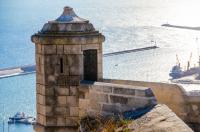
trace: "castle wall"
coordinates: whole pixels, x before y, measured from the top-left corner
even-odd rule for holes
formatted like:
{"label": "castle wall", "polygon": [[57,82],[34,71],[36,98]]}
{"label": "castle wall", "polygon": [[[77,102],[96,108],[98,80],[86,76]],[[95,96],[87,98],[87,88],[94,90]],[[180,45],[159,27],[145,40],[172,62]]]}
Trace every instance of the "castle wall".
{"label": "castle wall", "polygon": [[161,83],[153,82],[134,81],[130,80],[118,80],[108,79],[104,79],[103,82],[112,83],[123,84],[137,86],[149,87],[152,88],[154,94],[158,102],[158,103],[165,104],[183,120],[187,123],[190,124],[199,125],[200,123],[200,98],[199,94],[190,94],[185,91],[182,87],[176,84]]}
{"label": "castle wall", "polygon": [[148,108],[153,106],[157,104],[156,98],[155,97],[151,89],[147,87],[141,87],[128,85],[124,85],[111,83],[97,82],[90,84],[85,83],[81,83],[79,90],[79,112],[80,118],[88,115],[91,116],[99,116],[97,115],[106,116],[112,116],[116,114],[121,114],[127,111],[135,110],[139,108]]}

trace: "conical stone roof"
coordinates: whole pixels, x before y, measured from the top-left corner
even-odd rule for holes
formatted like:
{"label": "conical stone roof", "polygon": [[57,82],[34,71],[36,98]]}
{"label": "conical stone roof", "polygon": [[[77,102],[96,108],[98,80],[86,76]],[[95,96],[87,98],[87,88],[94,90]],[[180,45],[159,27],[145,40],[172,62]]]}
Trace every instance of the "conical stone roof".
{"label": "conical stone roof", "polygon": [[73,8],[67,6],[63,8],[65,9],[64,10],[60,17],[59,17],[55,20],[54,21],[50,21],[44,25],[41,31],[42,33],[46,33],[51,32],[49,33],[56,32],[88,32],[95,31],[94,27],[93,26],[88,20],[78,17],[74,11]]}

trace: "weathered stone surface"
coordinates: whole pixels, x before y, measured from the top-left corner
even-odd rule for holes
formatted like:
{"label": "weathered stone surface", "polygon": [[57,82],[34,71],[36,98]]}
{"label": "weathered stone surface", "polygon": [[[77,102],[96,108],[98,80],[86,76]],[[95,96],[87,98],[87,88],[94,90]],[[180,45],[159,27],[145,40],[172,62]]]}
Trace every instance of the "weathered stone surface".
{"label": "weathered stone surface", "polygon": [[67,117],[66,120],[66,126],[78,126],[79,124],[79,117]]}
{"label": "weathered stone surface", "polygon": [[57,82],[57,86],[63,87],[68,86],[69,82],[69,76],[65,76],[61,75],[59,77],[58,75]]}
{"label": "weathered stone surface", "polygon": [[69,74],[73,76],[76,75],[80,75],[78,76],[83,75],[83,55],[68,55],[67,58],[70,70],[69,69]]}
{"label": "weathered stone surface", "polygon": [[77,86],[81,83],[80,82],[81,77],[79,76],[70,76],[69,79],[69,85],[72,86]]}
{"label": "weathered stone surface", "polygon": [[174,113],[165,105],[156,105],[151,111],[147,113],[143,116],[142,117],[135,120],[126,127],[119,128],[115,131],[118,132],[119,132],[125,129],[128,131],[137,132],[175,132],[193,132],[181,119],[177,117],[175,113]]}
{"label": "weathered stone surface", "polygon": [[36,94],[37,103],[39,104],[46,105],[46,101],[45,96],[38,94]]}
{"label": "weathered stone surface", "polygon": [[57,117],[57,126],[65,126],[66,124],[66,118],[62,117]]}
{"label": "weathered stone surface", "polygon": [[56,45],[42,45],[42,53],[45,54],[56,54]]}
{"label": "weathered stone surface", "polygon": [[78,95],[78,90],[77,86],[70,86],[70,96],[74,96]]}
{"label": "weathered stone surface", "polygon": [[54,127],[46,127],[38,124],[34,126],[34,128],[36,131],[37,132],[79,132],[79,131],[78,127],[68,127],[64,126]]}
{"label": "weathered stone surface", "polygon": [[72,107],[68,108],[70,109],[70,116],[75,117],[79,117],[79,107]]}
{"label": "weathered stone surface", "polygon": [[78,101],[78,97],[76,96],[67,96],[67,105],[71,107],[78,107],[79,103]]}
{"label": "weathered stone surface", "polygon": [[119,96],[111,95],[110,98],[111,103],[115,103],[126,104],[128,103],[128,98],[121,96]]}
{"label": "weathered stone surface", "polygon": [[55,94],[58,96],[65,96],[69,95],[69,88],[68,87],[70,86],[66,87],[57,87],[59,86],[55,87]]}
{"label": "weathered stone surface", "polygon": [[64,45],[64,53],[67,54],[83,54],[81,50],[81,45]]}
{"label": "weathered stone surface", "polygon": [[60,106],[64,105],[67,105],[67,96],[57,96],[57,105],[62,105]]}
{"label": "weathered stone surface", "polygon": [[135,94],[135,89],[131,89],[119,88],[115,87],[113,90],[114,94],[119,94],[132,95],[134,96]]}
{"label": "weathered stone surface", "polygon": [[94,101],[106,103],[108,102],[108,95],[104,93],[90,92],[89,94],[89,98]]}
{"label": "weathered stone surface", "polygon": [[69,114],[69,108],[65,106],[55,106],[54,109],[54,114],[56,115],[63,116],[61,115],[65,116],[69,116],[70,112]]}
{"label": "weathered stone surface", "polygon": [[82,51],[92,49],[97,49],[98,51],[99,47],[99,44],[83,44],[85,45],[81,45]]}
{"label": "weathered stone surface", "polygon": [[53,111],[53,107],[51,106],[43,105],[39,104],[35,105],[37,106],[37,112],[40,114],[47,116],[52,116],[54,114]]}
{"label": "weathered stone surface", "polygon": [[36,84],[36,93],[40,94],[41,95],[54,96],[54,88],[53,87],[49,87],[44,85],[38,84]]}
{"label": "weathered stone surface", "polygon": [[44,125],[47,126],[56,126],[57,124],[56,118],[51,116],[44,116],[45,121],[44,119]]}
{"label": "weathered stone surface", "polygon": [[57,45],[57,54],[64,54],[64,45]]}
{"label": "weathered stone surface", "polygon": [[42,54],[42,45],[40,44],[36,44],[35,47],[36,54]]}

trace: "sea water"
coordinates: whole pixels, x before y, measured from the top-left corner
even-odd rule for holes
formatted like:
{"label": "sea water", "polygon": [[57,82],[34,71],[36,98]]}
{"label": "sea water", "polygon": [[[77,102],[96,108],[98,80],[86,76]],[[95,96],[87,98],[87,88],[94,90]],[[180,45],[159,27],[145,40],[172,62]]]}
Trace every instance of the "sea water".
{"label": "sea water", "polygon": [[[196,38],[200,38],[200,32],[198,31],[163,27],[160,25],[167,23],[176,25],[198,27],[200,22],[199,14],[200,10],[198,6],[200,4],[198,0],[111,0],[102,0],[98,1],[90,0],[60,0],[56,1],[40,0],[33,0],[29,1],[25,0],[0,0],[0,68],[12,67],[17,66],[31,64],[35,64],[34,55],[34,44],[30,41],[30,36],[40,30],[44,24],[50,20],[55,20],[62,12],[64,6],[71,6],[79,16],[88,19],[94,26],[94,27],[105,35],[106,39],[103,45],[103,52],[106,53],[149,46],[156,44],[160,47],[157,49],[106,57],[103,58],[103,70],[104,78],[122,79],[164,82],[168,82],[170,70],[172,66],[176,64],[176,54],[178,55],[181,65],[185,68],[191,52],[193,53],[192,61],[192,65],[197,64],[198,55],[200,44]],[[7,121],[8,117],[14,115],[17,111],[22,111],[29,115],[35,116],[35,74],[23,76],[0,79],[0,132],[3,132],[3,120],[6,122],[5,131],[7,131]],[[9,125],[10,132],[33,132],[32,126],[26,125]],[[190,85],[193,87],[187,86],[186,90],[199,89],[199,85]]]}

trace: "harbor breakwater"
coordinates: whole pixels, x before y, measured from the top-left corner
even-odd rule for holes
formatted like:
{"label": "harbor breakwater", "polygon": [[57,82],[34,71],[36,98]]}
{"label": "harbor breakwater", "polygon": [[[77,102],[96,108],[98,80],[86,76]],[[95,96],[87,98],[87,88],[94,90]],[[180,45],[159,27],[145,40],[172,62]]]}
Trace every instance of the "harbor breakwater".
{"label": "harbor breakwater", "polygon": [[169,27],[183,29],[196,30],[200,31],[200,27],[196,27],[182,26],[175,25],[167,24],[163,24],[160,26]]}
{"label": "harbor breakwater", "polygon": [[35,73],[36,71],[35,65],[26,65],[24,66],[14,67],[2,69],[0,69],[0,79],[3,78],[5,78],[15,76],[25,75]]}
{"label": "harbor breakwater", "polygon": [[[0,79],[3,78],[5,78],[10,77],[23,75],[35,73],[36,71],[36,69],[35,64],[31,64],[33,65],[27,65],[23,66],[13,67],[2,69],[0,69]],[[105,57],[117,55],[129,53],[142,51],[155,49],[160,47],[154,46],[150,46],[148,47],[140,48],[128,50],[118,51],[119,52],[105,53],[103,56]]]}

